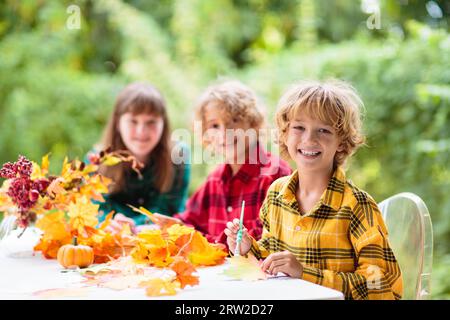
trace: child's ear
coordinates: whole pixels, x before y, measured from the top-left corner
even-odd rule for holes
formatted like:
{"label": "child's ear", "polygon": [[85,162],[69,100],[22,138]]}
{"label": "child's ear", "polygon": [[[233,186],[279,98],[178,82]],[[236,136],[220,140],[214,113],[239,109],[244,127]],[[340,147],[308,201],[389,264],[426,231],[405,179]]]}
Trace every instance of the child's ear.
{"label": "child's ear", "polygon": [[337,152],[341,152],[344,151],[344,144],[342,143],[340,143],[337,149]]}

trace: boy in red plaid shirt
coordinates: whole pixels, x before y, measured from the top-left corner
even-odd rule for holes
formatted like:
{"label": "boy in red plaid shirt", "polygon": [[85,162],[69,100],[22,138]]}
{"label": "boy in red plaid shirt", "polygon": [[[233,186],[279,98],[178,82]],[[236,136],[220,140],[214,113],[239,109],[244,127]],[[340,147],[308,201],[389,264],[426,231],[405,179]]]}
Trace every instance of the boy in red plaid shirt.
{"label": "boy in red plaid shirt", "polygon": [[[196,109],[196,119],[202,122],[202,141],[206,149],[221,156],[224,162],[216,167],[208,176],[206,180],[187,202],[185,211],[175,216],[184,223],[192,226],[203,233],[210,242],[217,242],[226,244],[226,236],[224,232],[227,222],[240,217],[241,203],[245,200],[245,214],[244,223],[253,237],[259,240],[262,230],[262,225],[259,218],[259,211],[271,183],[280,177],[291,174],[291,170],[286,162],[266,151],[260,142],[259,133],[264,123],[264,117],[253,91],[238,81],[228,81],[209,87],[202,95]],[[170,224],[181,221],[165,216],[160,216]]]}

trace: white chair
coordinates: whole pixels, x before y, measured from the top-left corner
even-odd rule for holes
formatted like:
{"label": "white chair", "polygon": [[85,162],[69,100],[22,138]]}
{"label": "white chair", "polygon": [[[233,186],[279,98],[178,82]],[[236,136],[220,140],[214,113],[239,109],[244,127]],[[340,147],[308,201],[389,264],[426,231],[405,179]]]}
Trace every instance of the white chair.
{"label": "white chair", "polygon": [[390,245],[396,257],[401,269],[403,278],[403,299],[418,300],[430,299],[431,291],[431,277],[433,253],[433,233],[431,219],[427,208],[423,200],[415,194],[405,192],[393,196],[381,202],[379,206],[388,229]]}

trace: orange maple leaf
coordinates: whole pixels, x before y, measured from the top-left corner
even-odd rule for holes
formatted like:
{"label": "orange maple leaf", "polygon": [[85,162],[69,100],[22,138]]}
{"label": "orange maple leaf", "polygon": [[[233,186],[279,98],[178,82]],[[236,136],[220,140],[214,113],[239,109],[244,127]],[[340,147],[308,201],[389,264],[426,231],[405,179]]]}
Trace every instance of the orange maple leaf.
{"label": "orange maple leaf", "polygon": [[148,253],[147,257],[150,264],[157,267],[165,267],[169,265],[173,260],[173,259],[170,254],[170,252],[167,246],[159,247],[161,246],[147,246],[148,248]]}
{"label": "orange maple leaf", "polygon": [[61,240],[67,237],[70,237],[70,233],[65,222],[65,216],[64,212],[58,211],[46,214],[42,217],[36,222],[36,227],[42,231],[43,231],[46,238],[54,240]]}
{"label": "orange maple leaf", "polygon": [[42,231],[43,231],[40,241],[34,248],[35,251],[41,251],[44,256],[49,259],[53,259],[57,257],[57,253],[60,247],[66,244],[71,243],[71,235],[68,227],[65,221],[65,217],[64,213],[60,211],[49,213],[41,217],[36,223],[36,227]]}
{"label": "orange maple leaf", "polygon": [[216,265],[223,263],[227,254],[225,246],[221,244],[212,244],[208,242],[206,238],[201,235],[197,230],[193,236],[187,247],[182,254],[182,255],[186,257],[195,265],[209,266]]}
{"label": "orange maple leaf", "polygon": [[62,187],[63,182],[64,184],[64,179],[62,178],[57,178],[53,180],[47,188],[47,192],[50,196],[54,198],[55,197],[58,195],[62,195],[68,192]]}
{"label": "orange maple leaf", "polygon": [[45,258],[50,259],[56,259],[58,251],[63,245],[70,244],[72,240],[70,236],[67,236],[69,237],[59,240],[55,240],[43,237],[40,241],[33,249],[35,251],[41,251]]}
{"label": "orange maple leaf", "polygon": [[170,268],[174,271],[175,271],[177,279],[180,283],[180,285],[182,289],[186,287],[188,285],[194,286],[199,284],[199,277],[191,274],[196,272],[196,270],[192,264],[184,259],[178,256],[170,266]]}

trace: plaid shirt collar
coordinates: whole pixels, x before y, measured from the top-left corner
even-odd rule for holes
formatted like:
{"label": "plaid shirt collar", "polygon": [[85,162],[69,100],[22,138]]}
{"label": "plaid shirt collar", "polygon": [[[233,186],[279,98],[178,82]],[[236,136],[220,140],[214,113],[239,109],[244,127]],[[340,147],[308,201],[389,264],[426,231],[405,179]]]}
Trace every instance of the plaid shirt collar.
{"label": "plaid shirt collar", "polygon": [[254,177],[260,175],[260,171],[262,166],[268,162],[268,156],[264,148],[259,145],[259,142],[256,146],[256,151],[258,156],[257,159],[258,159],[257,163],[244,163],[240,168],[237,173],[233,176],[231,166],[228,164],[224,164],[221,170],[218,171],[219,176],[224,183],[228,182],[232,178],[241,180],[243,183],[247,183]]}
{"label": "plaid shirt collar", "polygon": [[[341,206],[344,194],[344,186],[346,180],[344,170],[339,166],[334,172],[330,180],[326,189],[322,195],[317,205],[311,211],[311,213],[316,211],[322,204],[329,207],[336,211],[338,211]],[[298,184],[299,179],[298,176],[298,170],[295,170],[289,177],[281,188],[277,198],[283,201],[287,204],[292,207],[298,205],[296,197],[296,191]]]}

